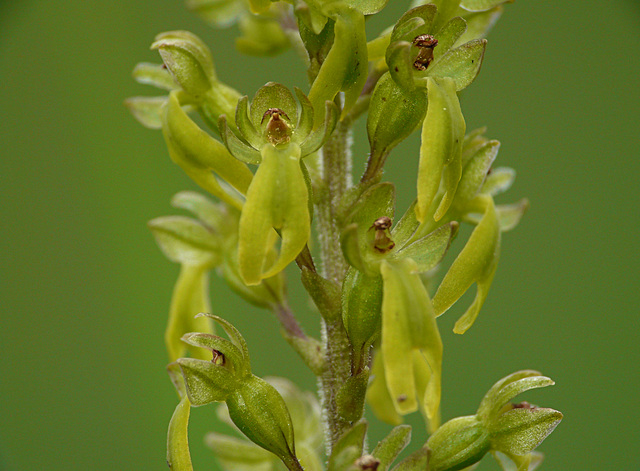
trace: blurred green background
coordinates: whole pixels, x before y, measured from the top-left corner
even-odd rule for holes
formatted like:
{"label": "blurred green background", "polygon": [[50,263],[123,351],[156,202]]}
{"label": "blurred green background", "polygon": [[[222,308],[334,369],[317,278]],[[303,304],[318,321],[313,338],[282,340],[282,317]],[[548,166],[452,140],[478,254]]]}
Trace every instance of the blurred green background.
{"label": "blurred green background", "polygon": [[[189,13],[180,1],[97,0],[21,1],[0,3],[0,85],[2,261],[0,339],[0,470],[165,470],[165,433],[177,398],[166,375],[163,333],[171,290],[179,268],[162,257],[144,223],[151,218],[172,213],[168,203],[174,192],[195,187],[169,159],[160,134],[136,124],[121,102],[127,96],[156,93],[132,81],[131,70],[138,61],[160,61],[148,47],[157,32],[189,28],[212,45],[220,78],[249,95],[267,80],[304,85],[304,73],[292,52],[273,59],[240,57],[231,49],[236,30],[214,31]],[[638,172],[640,168],[640,9],[636,0],[534,2],[521,0],[511,5],[491,35],[481,76],[464,94],[462,104],[469,130],[487,124],[490,137],[503,141],[497,164],[515,167],[519,178],[503,202],[529,197],[532,207],[518,229],[504,236],[501,264],[488,300],[476,325],[462,337],[450,333],[453,323],[464,308],[464,300],[440,320],[445,344],[443,419],[473,413],[482,395],[497,379],[520,368],[538,368],[557,381],[557,386],[522,397],[565,412],[565,420],[540,449],[548,455],[543,470],[637,470],[639,341],[638,326]],[[231,319],[249,340],[256,375],[287,375],[309,390],[316,382],[277,334],[277,325],[268,313],[245,306],[216,280],[212,281],[214,312]],[[387,176],[398,183],[402,212],[413,197],[418,141],[416,135],[391,154]],[[218,426],[212,406],[194,410],[191,439],[196,470],[216,469],[200,437]],[[293,301],[309,332],[319,331],[293,271],[290,284]],[[392,0],[383,19],[369,24],[372,34],[397,18],[409,1]],[[367,149],[361,121],[355,155],[363,162]],[[414,448],[426,438],[417,419]],[[376,423],[371,438],[379,438],[385,428]],[[498,469],[488,458],[480,470]]]}

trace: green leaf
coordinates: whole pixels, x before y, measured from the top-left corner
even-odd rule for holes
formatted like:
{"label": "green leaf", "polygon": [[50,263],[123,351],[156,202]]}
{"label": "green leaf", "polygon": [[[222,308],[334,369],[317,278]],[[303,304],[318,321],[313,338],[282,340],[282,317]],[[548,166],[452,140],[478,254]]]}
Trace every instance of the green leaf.
{"label": "green leaf", "polygon": [[161,118],[162,114],[162,109],[167,100],[167,96],[162,96],[158,97],[133,97],[125,100],[125,104],[136,120],[149,129],[162,129],[162,122]]}
{"label": "green leaf", "polygon": [[188,427],[191,405],[187,396],[185,395],[176,407],[170,421],[167,436],[167,463],[170,469],[174,471],[192,471],[193,469],[190,454],[188,440]]}
{"label": "green leaf", "polygon": [[382,287],[382,279],[379,274],[375,276],[368,276],[356,269],[350,267],[343,283],[342,302],[342,319],[348,337],[353,347],[353,365],[359,370],[367,359],[369,347],[375,339],[379,336],[381,327]]}
{"label": "green leaf", "polygon": [[154,86],[166,90],[171,91],[179,87],[178,86],[169,72],[166,68],[159,64],[147,63],[139,63],[135,66],[132,74],[134,79],[139,83]]}
{"label": "green leaf", "polygon": [[185,381],[189,400],[193,406],[200,406],[208,404],[215,401],[219,402],[227,400],[232,393],[234,391],[240,387],[240,382],[237,380],[232,371],[223,366],[217,365],[209,361],[190,358],[180,358],[177,361],[182,371]]}
{"label": "green leaf", "polygon": [[166,216],[149,221],[148,226],[151,230],[159,246],[167,258],[176,263],[205,266],[213,266],[221,263],[221,256],[222,242],[219,236],[210,229],[195,219],[183,216]]}
{"label": "green leaf", "polygon": [[[268,278],[283,270],[289,263],[293,261],[304,247],[310,237],[310,218],[308,202],[309,197],[308,190],[300,164],[300,148],[292,143],[283,148],[277,148],[269,144],[265,145],[262,150],[262,161],[247,193],[247,199],[240,218],[238,251],[241,276],[248,285],[258,284],[261,279]],[[265,266],[266,256],[272,245],[270,234],[273,228],[279,229],[282,239],[279,257],[270,268]]]}
{"label": "green leaf", "polygon": [[532,407],[515,408],[500,415],[492,425],[491,439],[493,448],[514,455],[523,455],[531,452],[553,431],[563,418],[561,413],[553,409]]}
{"label": "green leaf", "polygon": [[310,89],[309,98],[316,114],[316,128],[324,119],[324,102],[333,101],[338,92],[345,91],[345,99],[342,113],[343,117],[356,102],[367,79],[368,73],[367,47],[364,20],[363,14],[358,11],[340,3],[335,3],[328,6],[327,14],[335,20],[333,45],[326,57]]}
{"label": "green leaf", "polygon": [[[209,298],[209,279],[208,268],[204,266],[183,264],[172,294],[169,317],[165,333],[165,342],[171,362],[186,355],[187,347],[181,339],[186,332],[196,332],[213,333],[213,327],[209,320],[195,317],[197,313],[211,310]],[[210,359],[212,355],[200,349],[189,349],[192,357],[203,359]]]}
{"label": "green leaf", "polygon": [[420,89],[412,91],[407,90],[394,81],[390,74],[386,73],[380,78],[371,97],[370,108],[367,120],[367,130],[371,152],[371,156],[369,160],[367,172],[376,175],[382,170],[386,157],[392,149],[414,132],[424,118],[427,107],[427,97],[424,91]]}
{"label": "green leaf", "polygon": [[404,258],[411,259],[416,263],[417,271],[421,273],[433,269],[441,260],[449,247],[451,241],[457,232],[458,226],[457,222],[454,222],[443,225],[431,233],[403,247],[397,252],[392,255],[394,259],[399,260]]}
{"label": "green leaf", "polygon": [[472,233],[469,240],[452,265],[441,283],[433,299],[434,307],[438,316],[451,307],[466,291],[475,281],[477,285],[477,292],[473,303],[455,324],[454,332],[461,334],[467,331],[474,322],[488,294],[498,263],[500,247],[500,230],[493,201],[490,197],[480,195],[477,199],[478,204],[484,206],[484,216]]}
{"label": "green leaf", "polygon": [[475,416],[466,416],[452,419],[441,426],[435,433],[431,435],[426,445],[431,451],[428,471],[451,471],[460,470],[477,462],[490,450],[490,443],[489,434]]}
{"label": "green leaf", "polygon": [[411,439],[411,426],[407,425],[401,425],[396,427],[381,441],[380,441],[371,454],[380,461],[377,471],[386,471],[397,457],[405,448],[409,443]]}
{"label": "green leaf", "polygon": [[485,11],[493,8],[497,6],[506,3],[510,3],[514,0],[460,0],[460,6],[464,9],[470,11]]}
{"label": "green leaf", "polygon": [[[480,39],[471,41],[450,51],[439,59],[431,64],[427,70],[428,77],[439,78],[451,77],[454,80],[457,92],[464,89],[474,81],[479,72],[483,59],[486,46],[486,39]],[[416,79],[426,83],[426,78]]]}
{"label": "green leaf", "polygon": [[[294,450],[294,431],[288,410],[282,397],[274,387],[262,379],[252,375],[250,378],[244,381],[241,387],[228,397],[227,402],[231,419],[241,432],[257,445],[273,453],[281,459],[288,469],[300,469]],[[294,462],[298,467],[293,467]]]}
{"label": "green leaf", "polygon": [[461,176],[461,154],[465,128],[465,122],[460,107],[455,88],[455,84],[451,78],[446,78],[437,81],[432,78],[427,78],[429,103],[422,129],[418,178],[418,203],[416,207],[417,220],[426,224],[430,208],[437,194],[440,187],[441,180],[444,179],[445,193],[436,210],[433,217],[437,222],[445,214],[452,202]]}

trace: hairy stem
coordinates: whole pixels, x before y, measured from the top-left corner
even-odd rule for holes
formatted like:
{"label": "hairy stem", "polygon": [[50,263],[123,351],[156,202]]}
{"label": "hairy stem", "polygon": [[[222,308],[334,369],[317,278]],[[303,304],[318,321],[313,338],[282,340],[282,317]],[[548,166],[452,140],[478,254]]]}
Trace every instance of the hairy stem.
{"label": "hairy stem", "polygon": [[[340,122],[333,135],[325,145],[322,152],[323,187],[317,202],[317,221],[320,243],[322,275],[329,280],[341,285],[347,270],[348,266],[342,254],[340,243],[340,229],[337,219],[338,210],[345,192],[351,185],[351,155],[350,151],[351,139],[350,129]],[[322,339],[324,346],[326,369],[320,377],[320,396],[322,404],[327,454],[348,426],[349,422],[340,416],[336,400],[337,391],[350,375],[350,346],[340,315],[335,318],[323,320],[322,329]]]}

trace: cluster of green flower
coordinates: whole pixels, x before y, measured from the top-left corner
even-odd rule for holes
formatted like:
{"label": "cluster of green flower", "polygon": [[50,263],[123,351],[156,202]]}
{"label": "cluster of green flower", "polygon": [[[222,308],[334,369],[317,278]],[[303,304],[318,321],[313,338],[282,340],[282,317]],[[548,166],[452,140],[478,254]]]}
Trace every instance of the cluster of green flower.
{"label": "cluster of green flower", "polygon": [[[455,333],[464,333],[475,321],[486,298],[497,267],[502,232],[515,228],[527,207],[526,199],[511,205],[495,205],[494,196],[510,188],[515,174],[510,168],[492,168],[500,143],[486,138],[484,128],[467,133],[457,93],[473,82],[481,67],[488,32],[502,12],[502,0],[439,0],[429,4],[419,1],[379,37],[367,42],[364,17],[379,12],[389,0],[308,0],[304,2],[190,0],[189,6],[217,26],[239,21],[243,36],[236,42],[240,51],[271,55],[292,44],[304,52],[311,84],[308,94],[270,82],[258,90],[251,101],[217,78],[209,48],[198,38],[185,30],[162,33],[151,46],[162,56],[163,65],[138,64],[133,75],[140,82],[169,90],[168,97],[134,97],[127,102],[134,116],[147,128],[162,129],[172,160],[220,203],[191,192],[177,194],[173,205],[191,211],[197,218],[174,216],[155,219],[149,224],[165,255],[183,265],[174,294],[166,340],[171,363],[169,370],[181,397],[169,431],[169,461],[175,469],[191,469],[186,433],[190,405],[225,402],[231,420],[252,442],[276,455],[288,469],[323,470],[319,438],[325,425],[329,470],[387,469],[409,440],[409,429],[400,425],[369,455],[363,454],[366,422],[362,419],[365,397],[378,417],[397,426],[405,415],[420,409],[432,434],[426,445],[393,469],[402,470],[457,470],[474,464],[488,452],[502,453],[521,470],[533,469],[540,460],[533,450],[561,420],[561,413],[524,404],[505,405],[516,393],[553,383],[536,372],[518,372],[498,382],[486,396],[475,416],[457,418],[440,426],[441,376],[443,347],[436,321],[475,283],[476,298],[455,325]],[[283,326],[285,337],[320,379],[324,424],[317,416],[310,427],[303,416],[319,406],[304,400],[291,384],[279,382],[279,390],[251,373],[246,342],[227,320],[197,312],[210,312],[207,285],[209,271],[217,268],[234,291],[252,304],[275,311]],[[395,225],[395,185],[381,181],[387,157],[400,142],[421,127],[421,138],[416,199]],[[283,269],[295,260],[302,270],[302,281],[328,326],[323,343],[304,335],[286,304]],[[214,436],[209,440],[227,469],[273,469],[273,457],[230,438]],[[370,156],[358,184],[351,185],[348,144],[352,122],[366,111]],[[457,234],[460,221],[476,225],[431,299],[426,286]],[[317,218],[324,272],[318,272],[308,245],[313,217]],[[222,325],[230,340],[214,336],[210,318]],[[204,132],[188,114],[196,111],[212,132]],[[229,453],[228,446],[247,452]]]}

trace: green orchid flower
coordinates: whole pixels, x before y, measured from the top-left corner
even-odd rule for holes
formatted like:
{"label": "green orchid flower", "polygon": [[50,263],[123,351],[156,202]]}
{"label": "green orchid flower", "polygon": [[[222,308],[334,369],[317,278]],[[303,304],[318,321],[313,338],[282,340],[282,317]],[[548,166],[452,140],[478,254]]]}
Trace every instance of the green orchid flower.
{"label": "green orchid flower", "polygon": [[370,58],[381,72],[388,68],[377,83],[372,95],[367,127],[371,152],[362,181],[377,179],[391,150],[422,124],[422,142],[418,180],[418,219],[422,221],[443,179],[448,194],[435,216],[437,221],[445,213],[453,198],[460,175],[460,153],[465,126],[456,92],[466,88],[476,77],[480,69],[486,45],[485,39],[474,39],[457,46],[467,27],[466,21],[458,16],[452,17],[452,12],[457,12],[458,2],[440,2],[439,6],[432,4],[419,6],[406,12],[391,30],[369,44]]}
{"label": "green orchid flower", "polygon": [[[253,285],[282,271],[302,251],[310,236],[312,205],[307,172],[302,159],[318,150],[330,135],[337,121],[337,109],[332,102],[326,102],[326,118],[322,127],[313,130],[314,110],[309,100],[299,89],[295,90],[301,105],[300,114],[292,93],[285,86],[269,82],[256,93],[249,108],[248,97],[241,97],[236,112],[236,121],[240,135],[236,136],[227,124],[226,116],[221,117],[219,124],[225,144],[233,156],[243,162],[259,166],[247,190],[239,225],[238,256],[240,275],[247,285]],[[282,240],[278,258],[271,263],[267,256],[275,241],[273,228],[278,231]]]}
{"label": "green orchid flower", "polygon": [[425,446],[430,451],[429,470],[436,471],[458,470],[474,464],[489,452],[495,455],[504,470],[531,471],[537,467],[541,460],[541,455],[533,451],[557,426],[563,418],[562,414],[556,410],[534,406],[526,402],[515,404],[508,402],[517,395],[531,389],[545,387],[555,384],[551,379],[543,376],[538,371],[525,370],[514,373],[498,381],[485,395],[475,415],[455,418],[444,424],[430,437]]}
{"label": "green orchid flower", "polygon": [[[409,210],[403,219],[391,230],[395,197],[393,185],[380,183],[365,191],[350,217],[342,239],[343,252],[351,265],[343,286],[343,322],[354,351],[354,371],[365,369],[371,344],[380,337],[380,346],[376,360],[377,365],[383,364],[384,375],[376,374],[370,388],[371,404],[380,417],[394,417],[391,422],[398,423],[397,417],[421,409],[433,429],[437,428],[439,415],[442,344],[432,303],[420,275],[434,268],[444,255],[457,228],[455,223],[446,224],[417,240],[412,240],[413,210]],[[391,403],[394,412],[387,411]]]}
{"label": "green orchid flower", "polygon": [[184,335],[182,340],[189,345],[207,350],[214,356],[211,361],[192,358],[179,358],[177,362],[184,378],[187,396],[192,406],[200,406],[215,402],[226,402],[231,420],[246,437],[260,447],[276,455],[290,471],[303,471],[296,455],[292,420],[285,402],[277,389],[262,379],[252,374],[247,344],[242,336],[234,326],[220,317],[200,312],[197,317],[208,317],[219,323],[230,339],[204,333],[189,333]]}

